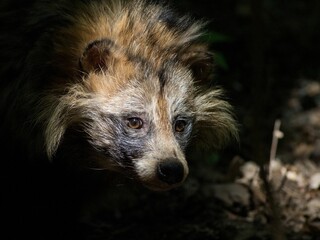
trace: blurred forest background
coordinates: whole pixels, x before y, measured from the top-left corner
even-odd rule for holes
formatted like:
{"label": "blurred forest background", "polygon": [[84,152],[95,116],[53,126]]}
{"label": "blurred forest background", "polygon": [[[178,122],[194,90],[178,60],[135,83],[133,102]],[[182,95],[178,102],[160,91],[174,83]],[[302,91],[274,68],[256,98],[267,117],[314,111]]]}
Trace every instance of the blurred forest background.
{"label": "blurred forest background", "polygon": [[[268,158],[274,120],[283,117],[285,107],[293,88],[300,86],[301,82],[305,80],[320,81],[320,62],[319,58],[320,50],[320,2],[315,0],[306,1],[296,0],[291,1],[275,0],[227,0],[223,1],[207,0],[190,1],[186,0],[174,0],[175,5],[183,12],[190,12],[197,18],[208,20],[209,42],[211,41],[212,50],[217,54],[215,80],[229,91],[230,98],[234,105],[241,125],[241,150],[246,158],[252,159],[259,158]],[[260,155],[253,158],[253,154]]]}
{"label": "blurred forest background", "polygon": [[[224,183],[215,187],[213,195],[225,206],[230,207],[231,211],[254,217],[252,223],[256,223],[256,219],[261,217],[256,199],[260,199],[268,210],[264,214],[266,226],[262,232],[267,231],[272,234],[258,234],[257,228],[250,233],[232,235],[229,239],[320,239],[320,203],[319,199],[320,179],[320,66],[320,2],[315,0],[306,1],[296,0],[291,1],[275,0],[235,0],[217,1],[213,0],[181,1],[173,1],[182,11],[191,12],[195,17],[208,19],[208,39],[216,56],[216,83],[226,88],[233,104],[240,124],[240,145],[226,149],[225,155],[214,155],[212,161],[220,173],[225,174]],[[229,182],[234,181],[249,187],[249,197],[255,204],[245,203],[244,191]],[[252,167],[261,174],[255,187],[257,178],[252,176]],[[215,239],[225,239],[227,235],[221,234],[225,237]],[[273,127],[283,129],[279,131]]]}

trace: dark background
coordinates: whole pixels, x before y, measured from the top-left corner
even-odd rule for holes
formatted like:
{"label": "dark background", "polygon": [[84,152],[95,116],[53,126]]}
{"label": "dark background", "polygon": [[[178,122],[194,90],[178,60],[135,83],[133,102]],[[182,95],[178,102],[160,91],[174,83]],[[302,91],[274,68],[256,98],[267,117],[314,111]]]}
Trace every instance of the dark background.
{"label": "dark background", "polygon": [[[230,215],[226,215],[222,208],[203,187],[221,181],[220,174],[226,173],[232,159],[237,155],[248,161],[255,161],[261,165],[269,159],[270,146],[274,121],[283,118],[288,98],[292,89],[306,79],[320,81],[320,0],[314,0],[196,0],[172,0],[168,2],[181,14],[189,13],[196,19],[207,21],[207,35],[203,38],[209,42],[212,50],[216,54],[214,84],[219,85],[226,89],[227,97],[234,107],[240,130],[240,143],[232,143],[225,150],[204,156],[195,153],[191,156],[196,162],[191,161],[190,175],[183,187],[164,193],[152,192],[127,179],[110,176],[102,172],[88,173],[84,181],[92,178],[95,180],[81,183],[90,191],[84,191],[81,196],[87,204],[81,211],[71,212],[76,200],[68,196],[78,197],[69,193],[62,194],[59,187],[67,189],[65,181],[57,182],[52,185],[42,185],[43,189],[35,189],[33,193],[28,190],[16,196],[11,203],[13,210],[7,209],[8,218],[3,220],[15,227],[6,231],[10,233],[1,239],[20,239],[26,236],[41,239],[138,239],[142,240],[189,239],[212,239],[216,240],[241,239],[272,239],[267,225],[255,223],[244,225],[236,220],[232,222]],[[257,233],[264,232],[263,236],[251,234],[244,238],[240,233],[246,232],[249,228]],[[32,181],[45,182],[48,176],[44,172]],[[313,107],[312,99],[305,98],[303,103],[306,108]],[[27,172],[20,188],[30,185]],[[77,218],[79,224],[69,225],[69,218]],[[99,177],[101,187],[89,185]],[[59,193],[57,199],[51,199],[55,192]],[[90,190],[95,188],[106,190],[97,192]],[[320,239],[312,236],[304,239]],[[41,197],[33,200],[32,195]],[[70,188],[74,188],[74,183],[70,183]],[[19,224],[26,225],[22,229]],[[23,214],[23,218],[16,217]],[[298,237],[290,239],[303,239]]]}
{"label": "dark background", "polygon": [[226,40],[211,42],[212,51],[221,53],[225,59],[227,66],[217,66],[215,81],[227,89],[232,102],[235,107],[241,127],[241,152],[248,159],[267,158],[271,139],[272,130],[275,119],[282,117],[283,108],[291,89],[298,85],[300,81],[305,79],[320,80],[320,62],[319,58],[320,50],[320,2],[316,0],[305,1],[297,0],[290,1],[280,0],[229,0],[221,1],[209,0],[187,1],[177,0],[172,2],[180,11],[190,12],[197,18],[208,20],[208,30],[227,36]]}

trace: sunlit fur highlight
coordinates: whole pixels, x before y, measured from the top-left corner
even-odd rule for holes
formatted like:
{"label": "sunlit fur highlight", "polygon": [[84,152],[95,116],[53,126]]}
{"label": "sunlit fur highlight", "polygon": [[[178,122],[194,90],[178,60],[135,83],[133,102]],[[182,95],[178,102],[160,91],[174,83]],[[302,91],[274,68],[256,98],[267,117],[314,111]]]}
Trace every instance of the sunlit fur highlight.
{"label": "sunlit fur highlight", "polygon": [[[53,161],[60,156],[70,158],[77,164],[82,155],[72,156],[83,150],[73,135],[78,134],[88,147],[87,161],[100,168],[125,172],[137,178],[152,189],[168,189],[177,185],[170,186],[158,180],[156,174],[157,164],[165,159],[176,158],[181,162],[184,168],[184,181],[189,171],[185,153],[187,147],[195,147],[208,150],[222,148],[232,139],[237,138],[237,129],[231,105],[223,99],[223,91],[217,88],[208,88],[210,75],[203,74],[211,67],[211,55],[206,44],[200,40],[204,25],[201,21],[195,21],[186,16],[173,17],[173,12],[166,6],[147,3],[143,0],[127,1],[116,0],[70,1],[61,0],[52,2],[35,0],[33,8],[25,11],[26,18],[17,29],[23,29],[22,41],[9,41],[21,35],[7,25],[0,27],[8,34],[0,36],[0,43],[3,59],[13,56],[1,66],[1,91],[3,98],[0,102],[3,115],[1,126],[9,143],[24,148],[23,154],[31,159],[46,158]],[[146,121],[140,132],[127,129],[124,123],[126,116],[140,117]],[[184,136],[174,132],[173,123],[178,116],[187,119],[190,133]],[[121,144],[135,147],[139,150],[123,149],[119,149]],[[24,44],[28,42],[30,36],[35,36],[31,45],[27,50]],[[130,163],[116,157],[122,154],[122,159],[129,155]],[[139,139],[143,139],[143,147],[139,147]],[[11,13],[2,17],[5,21]],[[122,144],[117,138],[122,135]]]}

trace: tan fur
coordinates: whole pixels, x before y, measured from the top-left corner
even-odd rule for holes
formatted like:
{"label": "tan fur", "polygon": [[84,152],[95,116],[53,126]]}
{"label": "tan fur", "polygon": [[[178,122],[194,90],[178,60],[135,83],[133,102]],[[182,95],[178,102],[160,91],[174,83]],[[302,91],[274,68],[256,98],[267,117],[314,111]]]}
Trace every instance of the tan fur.
{"label": "tan fur", "polygon": [[[171,11],[165,6],[149,4],[142,0],[129,1],[113,0],[96,0],[85,3],[80,1],[75,5],[68,1],[46,2],[37,1],[32,12],[40,14],[30,15],[23,28],[40,33],[28,53],[21,57],[23,64],[15,67],[10,62],[1,68],[5,76],[13,69],[17,68],[23,73],[4,86],[6,98],[3,105],[10,105],[9,110],[4,111],[7,126],[14,132],[14,126],[8,119],[24,114],[27,122],[20,118],[14,123],[32,127],[23,133],[14,135],[13,141],[24,141],[21,139],[33,139],[28,150],[36,156],[41,156],[45,153],[49,159],[63,158],[62,162],[69,160],[76,164],[87,161],[91,166],[124,172],[134,176],[152,189],[165,190],[179,185],[186,177],[189,171],[185,155],[186,147],[193,146],[208,149],[223,147],[230,139],[237,138],[237,128],[230,104],[222,99],[222,90],[208,88],[211,65],[210,53],[206,44],[199,40],[204,24],[199,21],[192,21],[187,17],[173,17]],[[159,163],[174,159],[183,165],[183,176],[180,183],[170,184],[158,179]],[[144,120],[140,130],[130,129],[127,124],[130,118],[138,118]],[[174,124],[178,119],[186,122],[186,130],[182,133],[175,132]],[[22,52],[23,47],[18,44],[12,47]],[[12,104],[9,96],[15,96],[16,103]],[[34,145],[40,145],[41,149],[34,150]],[[42,17],[48,15],[48,24]],[[0,41],[0,47],[8,43]],[[130,167],[124,160],[130,160]],[[88,158],[80,160],[84,155]],[[19,93],[14,92],[17,87]],[[79,143],[77,137],[79,133]]]}

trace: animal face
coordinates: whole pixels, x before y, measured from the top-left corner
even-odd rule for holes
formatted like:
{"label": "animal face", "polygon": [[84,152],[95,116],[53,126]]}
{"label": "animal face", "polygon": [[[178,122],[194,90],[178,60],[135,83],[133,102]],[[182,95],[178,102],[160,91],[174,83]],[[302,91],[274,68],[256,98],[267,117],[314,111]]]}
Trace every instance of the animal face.
{"label": "animal face", "polygon": [[[122,85],[118,91],[105,102],[107,108],[103,114],[103,119],[96,119],[92,120],[91,125],[87,130],[93,145],[104,151],[120,166],[132,172],[146,185],[154,189],[168,189],[178,185],[185,179],[188,173],[188,166],[185,157],[184,152],[191,138],[195,116],[193,98],[195,93],[191,73],[187,69],[179,68],[179,66],[169,65],[165,71],[165,77],[164,73],[160,74],[156,71],[149,71],[146,69],[141,69],[142,74],[137,74],[131,77],[126,83]],[[104,136],[96,136],[97,132],[104,133]],[[98,131],[99,126],[105,128]],[[101,108],[98,106],[99,110],[101,114]],[[100,102],[99,106],[104,105]]]}
{"label": "animal face", "polygon": [[[164,63],[161,69],[156,69],[152,63],[147,64],[143,61],[128,61],[122,62],[115,59],[107,71],[99,67],[99,71],[92,71],[85,75],[81,84],[72,87],[69,91],[61,100],[62,105],[68,108],[63,113],[69,112],[70,116],[61,115],[60,119],[65,118],[69,125],[79,125],[86,138],[94,150],[91,154],[99,157],[99,167],[120,171],[135,177],[151,189],[158,190],[166,190],[181,184],[185,179],[188,173],[188,166],[185,156],[185,151],[191,139],[196,118],[195,105],[196,88],[194,85],[191,70],[177,62]],[[48,139],[52,139],[51,133]]]}
{"label": "animal face", "polygon": [[202,148],[220,148],[232,137],[237,135],[236,124],[231,112],[231,106],[221,98],[222,90],[210,88],[206,82],[210,76],[212,59],[206,45],[197,40],[200,35],[201,23],[190,21],[187,17],[177,18],[165,7],[147,4],[143,1],[137,1],[137,5],[131,4],[102,8],[96,3],[84,6],[68,20],[70,24],[55,31],[53,56],[50,62],[59,79],[55,79],[43,98],[38,121],[44,123],[46,152],[50,159],[62,157],[82,161],[100,168],[119,171],[134,177],[150,188],[156,190],[167,190],[177,186],[183,182],[188,174],[188,166],[185,154],[186,149],[191,143]]}

